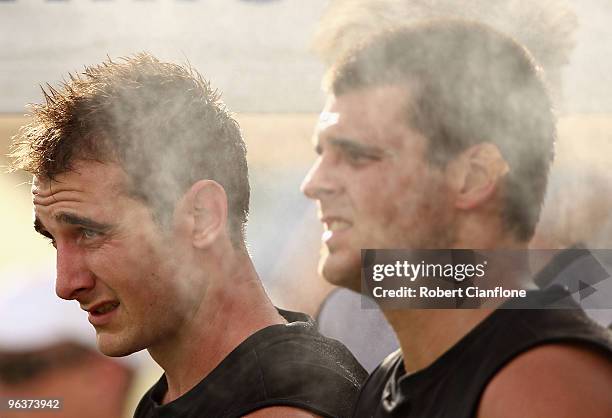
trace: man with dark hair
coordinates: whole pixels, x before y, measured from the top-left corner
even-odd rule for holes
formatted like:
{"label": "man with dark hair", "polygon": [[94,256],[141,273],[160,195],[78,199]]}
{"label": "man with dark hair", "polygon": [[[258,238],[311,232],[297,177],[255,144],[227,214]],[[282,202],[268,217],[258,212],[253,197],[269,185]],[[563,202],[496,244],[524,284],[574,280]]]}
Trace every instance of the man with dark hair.
{"label": "man with dark hair", "polygon": [[123,356],[146,348],[165,373],[139,403],[136,417],[288,417],[347,417],[365,373],[345,347],[316,333],[312,320],[302,314],[278,310],[268,300],[244,244],[244,229],[250,200],[245,146],[238,126],[213,89],[195,70],[159,61],[150,55],[140,55],[87,68],[81,76],[73,76],[58,90],[49,87],[45,104],[34,106],[32,122],[20,131],[13,154],[15,167],[35,174],[32,190],[35,212],[35,229],[50,239],[57,251],[56,293],[63,299],[78,301],[96,330],[98,348],[108,356]]}
{"label": "man with dark hair", "polygon": [[[347,53],[334,64],[327,76],[328,98],[315,135],[318,158],[302,186],[305,195],[318,202],[325,251],[319,269],[327,281],[358,291],[361,286],[361,249],[526,249],[538,219],[556,134],[554,116],[540,72],[527,51],[511,39],[480,24],[448,19],[383,33]],[[609,333],[588,320],[560,288],[546,291],[528,290],[526,301],[508,300],[496,309],[430,310],[412,309],[382,309],[398,338],[401,349],[389,356],[372,374],[363,389],[354,414],[359,417],[610,417],[612,402],[609,396],[612,379],[612,340]],[[488,274],[499,283],[511,283],[529,289],[536,287],[526,281],[526,257],[502,258]],[[553,305],[568,309],[502,309]]]}

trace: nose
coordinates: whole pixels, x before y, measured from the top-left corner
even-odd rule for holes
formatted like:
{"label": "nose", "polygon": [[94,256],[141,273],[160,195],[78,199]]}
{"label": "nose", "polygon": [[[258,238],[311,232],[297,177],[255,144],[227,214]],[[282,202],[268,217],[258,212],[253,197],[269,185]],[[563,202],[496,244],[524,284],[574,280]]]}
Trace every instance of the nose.
{"label": "nose", "polygon": [[58,242],[57,247],[57,261],[56,293],[60,298],[68,300],[76,299],[91,289],[95,286],[95,279],[93,274],[87,267],[84,257],[80,248],[69,243],[63,244]]}
{"label": "nose", "polygon": [[322,156],[320,156],[313,165],[305,177],[300,188],[306,197],[316,200],[321,200],[328,196],[330,196],[337,192],[339,187],[336,180],[332,176],[332,171],[328,164]]}

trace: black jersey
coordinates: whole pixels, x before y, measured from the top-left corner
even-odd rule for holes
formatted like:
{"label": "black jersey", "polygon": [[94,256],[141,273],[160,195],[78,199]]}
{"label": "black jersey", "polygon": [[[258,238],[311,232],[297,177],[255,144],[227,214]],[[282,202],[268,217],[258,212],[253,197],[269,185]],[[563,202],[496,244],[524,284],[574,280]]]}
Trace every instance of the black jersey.
{"label": "black jersey", "polygon": [[193,418],[240,417],[261,408],[272,406],[291,406],[310,411],[324,417],[349,417],[359,392],[361,384],[368,375],[347,349],[337,341],[324,337],[317,332],[314,321],[305,314],[278,310],[289,323],[269,326],[250,336],[237,347],[212,371],[192,389],[177,399],[164,405],[159,405],[167,390],[167,383],[165,375],[146,393],[136,409],[135,418]]}
{"label": "black jersey", "polygon": [[497,373],[515,357],[539,345],[554,343],[576,343],[602,350],[612,359],[612,339],[610,331],[592,322],[573,302],[569,293],[559,286],[543,291],[529,291],[526,300],[508,300],[505,308],[513,306],[519,308],[542,306],[555,306],[559,309],[498,309],[478,325],[474,329],[427,368],[408,375],[404,368],[402,352],[399,350],[393,353],[376,369],[365,384],[355,409],[354,417],[451,418],[473,418],[476,414],[481,397],[488,384]]}

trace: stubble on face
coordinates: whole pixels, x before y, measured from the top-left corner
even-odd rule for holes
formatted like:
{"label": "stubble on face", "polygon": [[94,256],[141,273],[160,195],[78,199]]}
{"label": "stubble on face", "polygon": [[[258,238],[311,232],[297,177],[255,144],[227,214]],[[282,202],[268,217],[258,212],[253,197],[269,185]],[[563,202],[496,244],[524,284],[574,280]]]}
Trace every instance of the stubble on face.
{"label": "stubble on face", "polygon": [[[407,125],[405,111],[408,97],[406,89],[398,86],[384,86],[354,92],[338,97],[331,96],[324,112],[326,124],[320,124],[318,147],[322,148],[319,165],[303,188],[308,196],[317,200],[321,213],[346,213],[352,225],[341,240],[331,241],[324,244],[318,270],[330,283],[359,291],[361,287],[361,249],[423,249],[450,248],[454,243],[456,236],[453,207],[443,167],[436,167],[427,160],[427,140]],[[342,151],[335,151],[332,146],[334,138],[345,138],[358,144],[380,148],[382,158],[355,165],[342,163]],[[321,189],[328,187],[329,193],[317,193],[317,186]],[[325,152],[330,153],[330,160],[325,164]],[[328,115],[335,115],[330,124]]]}
{"label": "stubble on face", "polygon": [[[58,175],[56,180],[36,179],[32,190],[39,231],[57,243],[58,259],[58,278],[61,282],[61,297],[76,300],[85,309],[110,301],[119,303],[111,320],[96,327],[98,349],[108,356],[121,356],[171,340],[182,328],[186,328],[198,301],[199,289],[196,282],[185,271],[184,255],[177,251],[182,235],[175,233],[173,227],[165,228],[157,223],[150,208],[139,200],[131,197],[125,192],[126,174],[117,164],[79,161],[74,164],[75,170]],[[81,233],[83,226],[67,223],[61,213],[68,213],[71,219],[89,219],[95,223],[112,225],[109,231],[97,231],[92,240]]]}
{"label": "stubble on face", "polygon": [[[415,184],[414,179],[399,182],[399,188],[409,187],[415,192],[409,197],[402,198],[388,191],[388,198],[377,199],[379,207],[377,212],[382,214],[374,222],[354,225],[355,242],[352,248],[344,248],[334,249],[322,244],[318,271],[331,284],[347,288],[361,293],[361,249],[448,249],[454,247],[457,237],[457,228],[447,185],[436,175],[417,178]],[[386,194],[385,186],[381,186],[381,196]]]}

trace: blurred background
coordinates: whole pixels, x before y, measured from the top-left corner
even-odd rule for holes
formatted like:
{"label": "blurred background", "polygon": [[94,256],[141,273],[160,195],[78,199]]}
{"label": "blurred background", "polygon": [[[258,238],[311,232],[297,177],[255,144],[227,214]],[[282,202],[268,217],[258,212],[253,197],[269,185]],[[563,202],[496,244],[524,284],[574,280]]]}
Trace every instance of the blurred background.
{"label": "blurred background", "polygon": [[[236,113],[247,143],[252,187],[252,200],[247,239],[256,267],[275,304],[315,315],[332,288],[316,275],[320,232],[313,205],[299,193],[299,184],[315,157],[310,140],[324,97],[319,85],[327,63],[343,48],[386,26],[448,14],[481,20],[511,34],[531,48],[549,75],[559,114],[559,137],[556,160],[542,220],[533,247],[560,248],[583,242],[592,247],[611,248],[612,210],[612,24],[612,3],[608,0],[543,0],[536,2],[517,0],[396,0],[377,1],[349,0],[42,0],[0,0],[0,166],[6,167],[10,139],[27,120],[25,104],[41,101],[40,85],[58,85],[69,72],[78,72],[83,66],[145,50],[171,62],[190,62],[223,93],[224,102]],[[54,282],[54,249],[33,231],[28,176],[23,173],[6,174],[2,168],[0,186],[0,322],[23,321],[15,309],[1,309],[9,294],[27,308],[37,310],[34,287],[15,294],[15,284]],[[141,394],[161,375],[145,354],[129,364],[129,389],[123,410],[128,417]],[[368,346],[367,328],[349,332],[369,369],[385,355]],[[347,326],[327,314],[323,319],[331,335]],[[18,342],[15,329],[0,330],[0,349],[6,341]],[[29,360],[0,355],[0,367]],[[59,356],[47,351],[44,340],[35,350],[46,350],[44,355]],[[70,402],[71,391],[64,390],[64,402]],[[10,392],[0,385],[0,397]]]}

